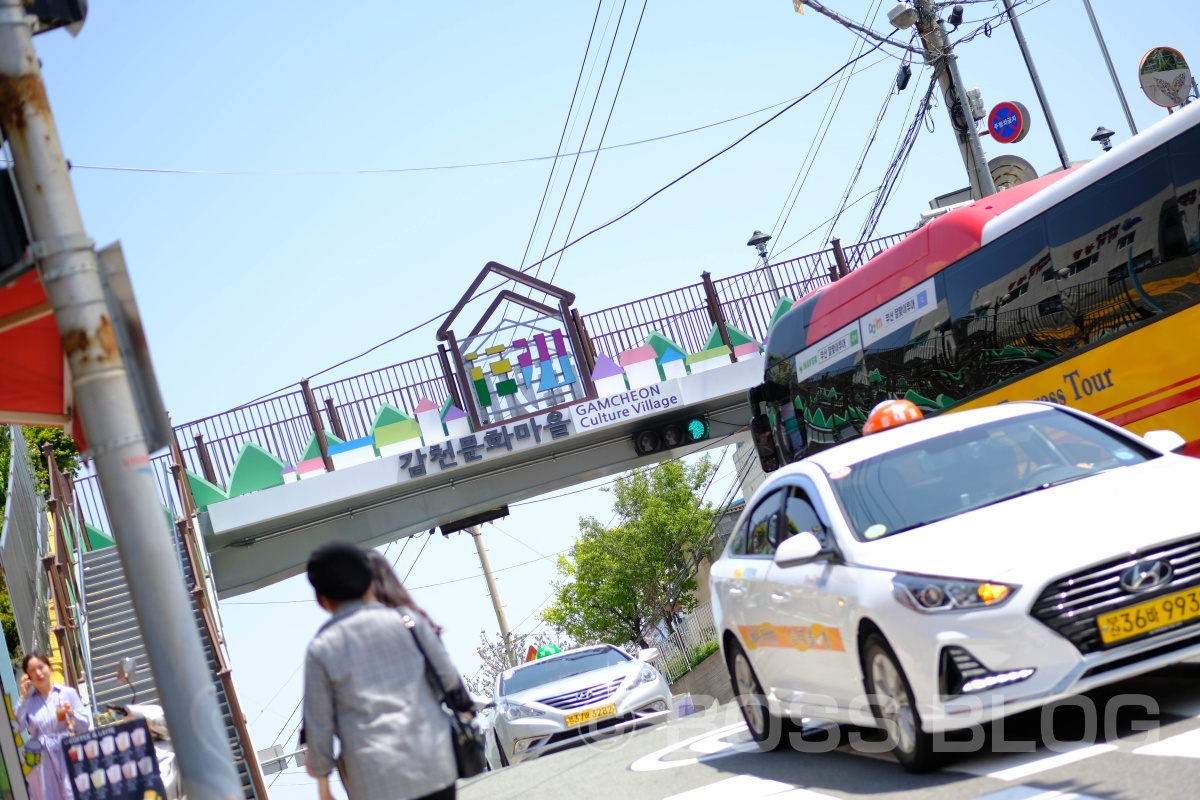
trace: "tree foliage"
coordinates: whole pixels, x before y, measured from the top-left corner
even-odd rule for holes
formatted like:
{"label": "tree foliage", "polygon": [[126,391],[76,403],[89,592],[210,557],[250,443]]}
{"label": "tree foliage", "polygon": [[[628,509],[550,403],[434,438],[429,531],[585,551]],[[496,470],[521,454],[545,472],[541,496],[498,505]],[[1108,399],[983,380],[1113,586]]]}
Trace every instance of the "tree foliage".
{"label": "tree foliage", "polygon": [[[465,680],[468,690],[475,695],[491,697],[496,677],[504,671],[515,665],[508,662],[503,639],[498,631],[490,637],[482,630],[476,651],[482,662],[482,666],[475,676]],[[543,632],[535,635],[525,634],[513,634],[513,648],[519,663],[523,663],[529,646],[540,648],[547,645],[554,645],[564,651],[587,644],[572,641],[562,636]]]}
{"label": "tree foliage", "polygon": [[605,489],[614,495],[615,522],[608,527],[592,517],[580,518],[580,534],[568,555],[559,557],[558,569],[564,580],[555,584],[556,596],[541,618],[551,626],[577,639],[648,645],[647,632],[662,619],[671,628],[676,615],[696,607],[694,565],[709,552],[714,515],[711,505],[702,500],[703,491],[716,469],[707,455],[691,466],[676,460],[630,472]]}

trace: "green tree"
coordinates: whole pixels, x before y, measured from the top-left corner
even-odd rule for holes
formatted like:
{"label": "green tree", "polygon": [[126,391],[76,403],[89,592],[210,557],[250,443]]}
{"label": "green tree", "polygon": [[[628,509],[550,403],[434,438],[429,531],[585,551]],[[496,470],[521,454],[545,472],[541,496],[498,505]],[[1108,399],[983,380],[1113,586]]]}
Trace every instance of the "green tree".
{"label": "green tree", "polygon": [[607,527],[592,517],[580,518],[580,534],[568,555],[559,557],[558,570],[565,580],[555,583],[556,597],[542,615],[544,622],[578,640],[597,640],[620,644],[630,642],[647,647],[646,632],[661,619],[672,628],[676,614],[696,607],[694,566],[711,550],[714,511],[701,497],[716,468],[707,455],[690,466],[679,460],[637,470],[619,478],[609,490],[614,496],[615,523]]}

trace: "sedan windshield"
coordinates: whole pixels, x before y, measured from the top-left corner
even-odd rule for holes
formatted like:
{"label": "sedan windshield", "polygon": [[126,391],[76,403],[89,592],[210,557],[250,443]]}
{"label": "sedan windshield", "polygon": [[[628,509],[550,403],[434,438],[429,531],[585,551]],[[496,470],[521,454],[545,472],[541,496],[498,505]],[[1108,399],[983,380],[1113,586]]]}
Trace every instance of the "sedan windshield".
{"label": "sedan windshield", "polygon": [[861,541],[875,540],[1025,494],[1113,469],[1142,463],[1156,454],[1130,439],[1069,414],[1049,409],[1010,420],[962,429],[830,471],[831,484],[840,501],[854,535]]}
{"label": "sedan windshield", "polygon": [[502,674],[499,690],[500,696],[519,693],[535,687],[577,675],[626,663],[632,658],[612,647],[604,647],[576,652],[533,663]]}

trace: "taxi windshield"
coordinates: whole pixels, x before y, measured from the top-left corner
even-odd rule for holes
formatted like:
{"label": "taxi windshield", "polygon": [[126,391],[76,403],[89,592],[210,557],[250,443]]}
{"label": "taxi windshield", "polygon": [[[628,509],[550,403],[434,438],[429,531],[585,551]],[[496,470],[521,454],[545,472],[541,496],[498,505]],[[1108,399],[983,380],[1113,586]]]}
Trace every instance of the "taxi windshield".
{"label": "taxi windshield", "polygon": [[573,676],[622,664],[632,660],[628,655],[612,647],[602,647],[569,653],[544,660],[539,660],[523,666],[502,675],[499,690],[500,695],[510,695],[522,692],[532,688]]}
{"label": "taxi windshield", "polygon": [[1132,440],[1067,413],[1049,409],[1005,421],[961,429],[830,471],[830,482],[853,532],[861,542],[892,535],[1025,494],[1114,469],[1142,463],[1157,454]]}

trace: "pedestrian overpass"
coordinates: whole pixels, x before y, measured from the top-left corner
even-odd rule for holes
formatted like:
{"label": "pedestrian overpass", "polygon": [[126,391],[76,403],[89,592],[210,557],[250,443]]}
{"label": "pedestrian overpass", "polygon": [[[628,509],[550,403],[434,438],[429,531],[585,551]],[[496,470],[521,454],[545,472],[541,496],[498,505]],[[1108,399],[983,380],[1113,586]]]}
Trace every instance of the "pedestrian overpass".
{"label": "pedestrian overpass", "polygon": [[[802,296],[864,262],[903,237],[898,234],[842,249],[834,248],[715,281],[705,272],[700,283],[589,314],[578,312],[574,294],[493,262],[483,269],[438,331],[438,351],[432,354],[317,387],[304,380],[292,390],[174,428],[177,447],[154,459],[166,508],[176,515],[195,507],[219,598],[258,589],[302,572],[312,548],[337,538],[372,547],[516,502],[667,458],[748,439],[747,389],[763,380],[763,345],[772,322]],[[106,516],[94,477],[76,483],[76,494],[87,522],[106,531]],[[473,321],[465,313],[493,294],[489,307]],[[186,473],[186,481],[173,480],[172,471]],[[180,484],[187,485],[190,497],[179,497]]]}

